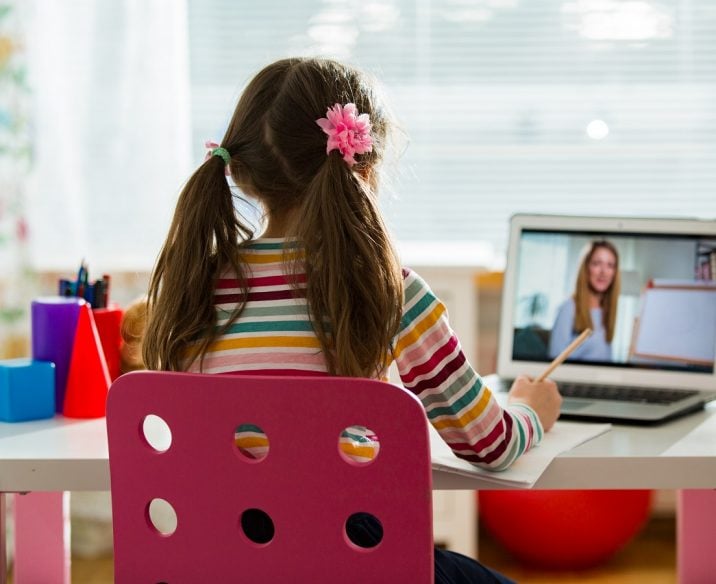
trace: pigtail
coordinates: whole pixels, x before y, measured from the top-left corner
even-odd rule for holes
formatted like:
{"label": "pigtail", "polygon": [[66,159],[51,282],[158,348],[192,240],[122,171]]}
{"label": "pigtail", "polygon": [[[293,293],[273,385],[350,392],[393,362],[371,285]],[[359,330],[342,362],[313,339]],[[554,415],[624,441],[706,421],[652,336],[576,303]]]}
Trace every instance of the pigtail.
{"label": "pigtail", "polygon": [[[179,197],[169,232],[159,255],[150,281],[148,299],[148,323],[143,348],[143,356],[147,368],[159,370],[185,370],[191,362],[199,356],[203,358],[206,348],[222,332],[216,330],[216,315],[213,304],[215,281],[221,271],[231,267],[241,282],[245,282],[244,271],[237,258],[236,247],[238,242],[252,237],[253,231],[241,222],[234,209],[232,196],[224,171],[224,162],[219,156],[212,156],[199,167],[187,182]],[[244,305],[245,300],[232,315],[224,329],[237,317]]]}
{"label": "pigtail", "polygon": [[374,192],[360,174],[351,170],[340,157],[335,154],[327,157],[322,167],[307,187],[296,223],[297,238],[305,248],[305,260],[300,260],[305,267],[307,284],[306,295],[313,325],[322,347],[330,374],[372,378],[381,375],[387,366],[391,343],[398,330],[402,311],[403,283],[400,265],[378,208]]}

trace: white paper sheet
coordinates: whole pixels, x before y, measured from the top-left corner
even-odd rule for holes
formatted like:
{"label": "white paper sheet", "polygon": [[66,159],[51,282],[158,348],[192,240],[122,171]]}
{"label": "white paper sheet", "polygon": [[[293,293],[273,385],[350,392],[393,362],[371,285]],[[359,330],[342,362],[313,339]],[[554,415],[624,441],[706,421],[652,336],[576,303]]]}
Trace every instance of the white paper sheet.
{"label": "white paper sheet", "polygon": [[550,431],[546,433],[541,443],[520,457],[509,469],[499,472],[490,471],[479,468],[457,457],[433,427],[429,425],[431,449],[432,468],[465,476],[472,477],[507,487],[532,487],[555,457],[585,442],[610,430],[612,424],[599,424],[558,421]]}

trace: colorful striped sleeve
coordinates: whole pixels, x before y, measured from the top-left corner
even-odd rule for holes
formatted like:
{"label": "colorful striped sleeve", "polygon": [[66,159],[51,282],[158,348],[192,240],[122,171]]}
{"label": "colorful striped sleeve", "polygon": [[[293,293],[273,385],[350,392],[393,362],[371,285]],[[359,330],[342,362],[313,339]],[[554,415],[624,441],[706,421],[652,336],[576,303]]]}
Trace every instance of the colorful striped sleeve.
{"label": "colorful striped sleeve", "polygon": [[467,361],[456,336],[449,325],[446,307],[415,272],[405,269],[405,297],[401,327],[394,344],[395,361],[404,386],[415,394],[423,403],[430,421],[457,456],[490,470],[505,470],[522,454],[542,440],[543,428],[534,410],[525,404],[514,404],[505,409],[499,405],[489,389]]}

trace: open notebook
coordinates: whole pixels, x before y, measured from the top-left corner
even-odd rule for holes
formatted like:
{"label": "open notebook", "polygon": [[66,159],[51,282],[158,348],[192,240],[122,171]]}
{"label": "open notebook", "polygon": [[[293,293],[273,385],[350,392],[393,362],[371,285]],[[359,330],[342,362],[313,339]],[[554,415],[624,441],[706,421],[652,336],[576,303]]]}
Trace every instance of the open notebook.
{"label": "open notebook", "polygon": [[452,473],[486,482],[496,487],[509,488],[528,488],[533,486],[555,457],[576,447],[610,430],[611,424],[586,424],[575,422],[558,421],[549,432],[545,434],[541,443],[524,454],[507,469],[499,472],[485,470],[457,457],[433,427],[429,424],[432,469]]}
{"label": "open notebook", "polygon": [[[515,215],[511,220],[498,349],[497,389],[506,389],[517,374],[537,376],[579,331],[574,329],[575,295],[582,258],[594,242],[607,242],[616,253],[602,254],[607,266],[597,267],[597,261],[584,268],[587,288],[612,289],[615,316],[610,324],[607,307],[588,307],[594,333],[552,376],[564,397],[561,418],[585,419],[637,423],[657,423],[702,408],[704,403],[716,397],[716,221],[677,219],[560,216],[552,215]],[[609,260],[618,262],[609,274]]]}

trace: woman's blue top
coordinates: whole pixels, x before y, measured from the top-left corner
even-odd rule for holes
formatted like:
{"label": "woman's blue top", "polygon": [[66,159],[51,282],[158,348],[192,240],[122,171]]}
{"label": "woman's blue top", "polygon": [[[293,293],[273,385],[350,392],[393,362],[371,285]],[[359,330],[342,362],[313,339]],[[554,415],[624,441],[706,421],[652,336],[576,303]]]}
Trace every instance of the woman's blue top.
{"label": "woman's blue top", "polygon": [[[606,339],[606,331],[603,324],[602,308],[590,308],[593,332],[588,339],[571,354],[568,360],[609,361],[613,360],[611,345]],[[570,298],[561,304],[558,309],[554,324],[551,332],[549,346],[549,357],[554,358],[573,340],[577,337],[578,333],[574,331],[575,307],[574,299]]]}

